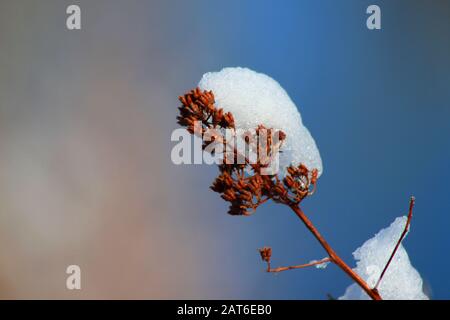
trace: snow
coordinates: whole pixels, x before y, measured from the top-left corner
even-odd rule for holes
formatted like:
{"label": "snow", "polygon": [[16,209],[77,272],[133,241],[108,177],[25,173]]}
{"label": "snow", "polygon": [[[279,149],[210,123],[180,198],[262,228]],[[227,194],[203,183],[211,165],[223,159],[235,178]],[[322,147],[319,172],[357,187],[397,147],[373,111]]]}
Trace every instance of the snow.
{"label": "snow", "polygon": [[[358,266],[354,269],[368,284],[371,288],[375,285],[401,234],[407,221],[407,216],[399,217],[387,228],[381,230],[372,238],[368,240],[359,248],[353,254]],[[428,298],[423,292],[423,282],[420,275],[414,267],[412,266],[407,253],[403,245],[400,245],[398,250],[384,276],[378,288],[381,297],[386,300],[423,300]],[[338,299],[361,300],[370,299],[357,284],[352,284],[346,290],[344,295]]]}
{"label": "snow", "polygon": [[227,112],[231,112],[235,117],[236,128],[246,130],[255,129],[260,123],[267,127],[284,131],[287,136],[280,155],[280,168],[282,174],[291,163],[295,165],[302,163],[309,169],[318,169],[319,175],[323,172],[322,163],[319,151],[313,138],[307,128],[303,125],[301,116],[296,106],[279,83],[267,75],[253,71],[247,68],[225,68],[218,72],[211,72],[204,74],[198,85],[201,90],[210,90],[214,93],[217,107],[223,108]]}
{"label": "snow", "polygon": [[[318,269],[326,269],[330,262],[328,261],[321,263],[314,266]],[[317,260],[314,260],[310,261],[310,263],[315,263],[319,261]]]}

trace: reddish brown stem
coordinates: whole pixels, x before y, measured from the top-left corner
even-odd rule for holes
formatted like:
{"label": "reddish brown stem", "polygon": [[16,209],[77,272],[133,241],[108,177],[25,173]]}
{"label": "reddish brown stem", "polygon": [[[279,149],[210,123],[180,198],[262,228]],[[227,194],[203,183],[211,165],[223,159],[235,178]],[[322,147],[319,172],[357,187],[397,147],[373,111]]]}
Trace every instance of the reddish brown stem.
{"label": "reddish brown stem", "polygon": [[328,254],[332,262],[336,264],[339,267],[351,278],[374,300],[382,300],[382,299],[377,290],[371,289],[365,281],[353,270],[345,263],[331,247],[308,218],[302,210],[297,204],[291,204],[290,207],[302,221],[310,232],[311,232]]}
{"label": "reddish brown stem", "polygon": [[415,203],[415,199],[416,198],[412,197],[410,199],[409,210],[405,227],[391,255],[382,272],[373,290],[377,290],[378,287],[382,279],[398,249],[402,241],[406,235],[408,231],[411,222],[413,209]]}
{"label": "reddish brown stem", "polygon": [[276,273],[289,270],[295,269],[299,269],[317,265],[324,263],[330,262],[331,260],[332,259],[328,257],[317,261],[312,262],[305,264],[292,266],[273,268],[273,270],[270,266],[270,263],[268,263],[268,267],[267,272]]}

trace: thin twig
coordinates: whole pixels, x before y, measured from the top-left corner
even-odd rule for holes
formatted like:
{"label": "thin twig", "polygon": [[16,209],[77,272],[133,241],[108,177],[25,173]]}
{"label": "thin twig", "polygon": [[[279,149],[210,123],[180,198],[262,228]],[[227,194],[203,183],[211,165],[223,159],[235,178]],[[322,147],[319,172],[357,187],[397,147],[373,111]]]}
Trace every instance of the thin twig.
{"label": "thin twig", "polygon": [[364,280],[352,269],[347,265],[331,247],[320,233],[298,205],[299,204],[291,204],[290,207],[302,221],[310,232],[311,232],[328,254],[332,262],[336,264],[339,267],[361,287],[373,300],[383,300],[379,294],[376,290],[372,290]]}
{"label": "thin twig", "polygon": [[415,202],[415,198],[411,196],[410,201],[409,208],[409,212],[407,217],[407,221],[403,231],[394,249],[379,278],[373,290],[377,290],[378,287],[383,277],[389,266],[399,247],[402,241],[406,235],[408,231],[411,222],[413,209]]}
{"label": "thin twig", "polygon": [[300,265],[290,266],[284,267],[272,268],[270,267],[270,263],[268,263],[268,267],[267,272],[274,273],[295,269],[299,269],[317,265],[333,261],[328,257],[320,260]]}

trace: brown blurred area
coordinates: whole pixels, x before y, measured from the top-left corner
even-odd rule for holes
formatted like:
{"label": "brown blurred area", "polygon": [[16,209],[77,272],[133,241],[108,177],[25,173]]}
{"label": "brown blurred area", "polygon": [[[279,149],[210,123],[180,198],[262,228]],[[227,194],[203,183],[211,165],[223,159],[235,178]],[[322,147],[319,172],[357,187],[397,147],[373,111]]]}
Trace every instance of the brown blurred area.
{"label": "brown blurred area", "polygon": [[[197,258],[207,244],[199,237],[196,226],[188,223],[190,212],[180,212],[182,199],[189,198],[181,183],[170,182],[168,174],[172,166],[170,160],[170,132],[175,127],[176,97],[182,90],[174,76],[177,66],[173,63],[163,38],[161,28],[167,27],[162,20],[167,8],[161,7],[158,12],[141,6],[139,2],[103,1],[79,1],[83,13],[82,31],[65,30],[65,9],[68,4],[63,1],[10,1],[0,3],[1,70],[0,83],[0,298],[26,299],[31,298],[170,298],[203,297],[207,294],[208,269],[197,265]],[[82,274],[82,291],[66,290],[66,267],[72,264],[80,265]]]}

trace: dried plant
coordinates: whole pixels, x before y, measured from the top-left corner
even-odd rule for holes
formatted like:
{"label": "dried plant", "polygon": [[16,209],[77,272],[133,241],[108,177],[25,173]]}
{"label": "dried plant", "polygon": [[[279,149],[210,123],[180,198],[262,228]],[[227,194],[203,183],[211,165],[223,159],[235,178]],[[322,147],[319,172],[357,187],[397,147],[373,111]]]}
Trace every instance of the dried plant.
{"label": "dried plant", "polygon": [[[279,152],[286,137],[284,132],[260,125],[255,130],[253,136],[246,134],[246,140],[249,144],[260,139],[262,129],[266,129],[270,133],[263,137],[263,146],[266,150],[262,152],[260,143],[256,148],[258,156],[256,163],[251,162],[235,148],[223,155],[224,159],[223,163],[218,166],[220,173],[211,186],[212,191],[219,193],[224,200],[230,203],[228,214],[248,216],[252,214],[260,205],[269,200],[289,207],[300,219],[321,245],[329,256],[321,260],[299,265],[285,267],[271,268],[272,250],[269,246],[259,249],[262,259],[267,265],[267,272],[273,273],[319,265],[331,262],[338,266],[374,300],[383,300],[377,289],[398,248],[408,229],[411,220],[414,203],[414,197],[410,201],[408,219],[404,231],[400,237],[375,286],[371,288],[355,271],[346,264],[324,238],[300,207],[300,203],[308,196],[312,195],[316,188],[318,173],[317,169],[310,169],[302,164],[288,167],[286,175],[282,179],[276,174],[270,175],[262,174],[262,169],[266,168],[274,155]],[[197,88],[178,98],[182,104],[179,108],[180,114],[177,118],[179,124],[187,128],[190,133],[202,136],[210,129],[236,129],[233,115],[215,106],[214,94],[210,91],[202,91]],[[203,148],[206,149],[212,142],[227,144],[226,139],[218,135],[209,141],[204,141]],[[235,160],[243,156],[245,160],[243,164],[236,161],[225,161],[229,159]],[[274,145],[273,134],[278,134],[279,142]],[[199,128],[194,127],[200,122]]]}

